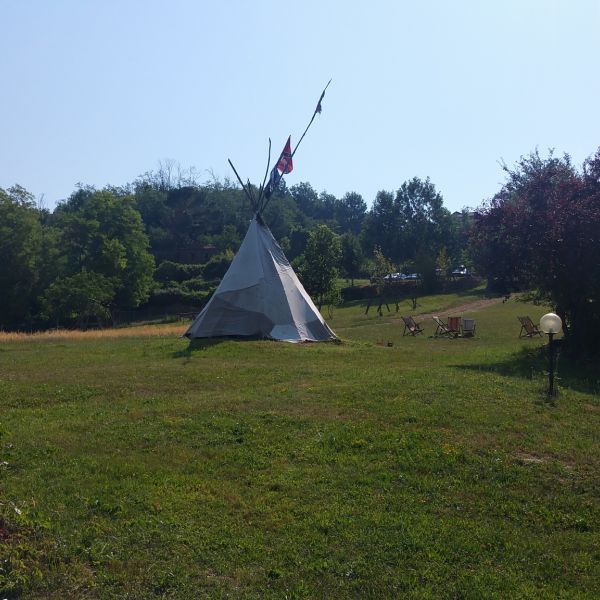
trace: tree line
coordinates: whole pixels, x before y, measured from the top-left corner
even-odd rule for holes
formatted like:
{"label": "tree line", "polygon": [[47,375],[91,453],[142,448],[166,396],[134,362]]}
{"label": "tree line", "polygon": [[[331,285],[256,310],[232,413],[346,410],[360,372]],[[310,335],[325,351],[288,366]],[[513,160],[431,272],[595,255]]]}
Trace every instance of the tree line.
{"label": "tree line", "polygon": [[[252,212],[241,189],[229,180],[198,183],[192,175],[174,174],[163,165],[156,171],[145,174],[129,185],[100,188],[81,186],[51,212],[38,206],[33,196],[19,185],[0,192],[0,327],[29,329],[56,325],[83,326],[99,320],[110,322],[122,311],[146,305],[200,305],[226,271],[245,234]],[[457,229],[431,181],[414,179],[393,195],[387,207],[388,193],[380,192],[371,211],[361,196],[352,191],[339,198],[326,192],[317,193],[308,182],[287,188],[284,181],[265,210],[264,219],[307,285],[322,304],[327,295],[322,283],[324,264],[316,268],[314,262],[330,254],[334,263],[328,266],[330,276],[340,273],[352,278],[371,274],[373,248],[378,245],[398,264],[418,260],[426,247],[431,253],[443,247],[457,254],[466,248],[458,243]],[[391,235],[389,219],[392,213],[398,236]],[[420,252],[412,251],[411,244],[417,240]],[[328,251],[314,250],[320,243]]]}
{"label": "tree line", "polygon": [[[411,178],[394,191],[379,191],[370,209],[360,194],[350,191],[340,198],[324,191],[319,193],[306,181],[288,188],[283,181],[265,210],[263,217],[318,305],[331,300],[332,288],[326,283],[340,274],[351,279],[395,270],[420,273],[422,285],[433,287],[439,275],[459,264],[466,264],[488,278],[488,287],[497,293],[531,290],[535,300],[551,303],[565,320],[567,336],[576,347],[597,349],[600,330],[600,269],[594,259],[600,244],[600,150],[578,170],[568,157],[542,156],[535,152],[521,159],[514,167],[505,167],[507,179],[499,192],[473,212],[450,213],[443,205],[443,197],[430,179]],[[0,190],[0,329],[30,329],[54,326],[85,326],[93,322],[113,323],[121,312],[145,306],[201,307],[227,269],[246,232],[252,214],[241,188],[229,180],[200,183],[192,170],[184,172],[168,162],[123,186],[108,186],[100,190],[82,185],[52,211],[39,207],[34,197],[20,186]]]}

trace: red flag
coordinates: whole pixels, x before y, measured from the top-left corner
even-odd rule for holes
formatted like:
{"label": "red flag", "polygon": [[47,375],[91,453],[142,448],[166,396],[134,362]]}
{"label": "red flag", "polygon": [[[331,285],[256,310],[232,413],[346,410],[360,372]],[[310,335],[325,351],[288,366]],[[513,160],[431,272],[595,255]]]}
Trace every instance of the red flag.
{"label": "red flag", "polygon": [[290,173],[293,169],[292,155],[291,148],[291,136],[289,136],[285,146],[277,163],[276,168],[283,174]]}

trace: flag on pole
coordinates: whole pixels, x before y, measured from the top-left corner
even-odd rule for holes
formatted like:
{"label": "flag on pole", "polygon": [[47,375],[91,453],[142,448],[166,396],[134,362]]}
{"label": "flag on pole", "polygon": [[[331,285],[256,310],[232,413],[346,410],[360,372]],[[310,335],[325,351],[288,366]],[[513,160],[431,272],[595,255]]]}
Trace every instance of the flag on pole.
{"label": "flag on pole", "polygon": [[291,136],[289,136],[287,141],[278,161],[271,171],[268,183],[265,187],[265,196],[268,200],[276,190],[283,175],[290,173],[293,169],[293,165],[291,147]]}
{"label": "flag on pole", "polygon": [[293,169],[292,153],[291,148],[291,136],[289,136],[285,146],[282,152],[276,167],[282,174],[286,174],[290,173]]}
{"label": "flag on pole", "polygon": [[271,171],[269,179],[265,187],[264,194],[268,200],[277,188],[280,180],[282,176],[277,169],[276,165]]}

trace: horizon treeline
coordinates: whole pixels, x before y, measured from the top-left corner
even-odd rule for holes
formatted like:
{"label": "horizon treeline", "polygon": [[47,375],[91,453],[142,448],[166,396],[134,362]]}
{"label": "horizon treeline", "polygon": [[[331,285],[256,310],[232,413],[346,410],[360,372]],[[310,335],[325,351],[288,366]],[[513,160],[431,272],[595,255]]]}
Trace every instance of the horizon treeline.
{"label": "horizon treeline", "polygon": [[[199,183],[191,170],[185,172],[169,163],[144,174],[129,185],[103,187],[79,186],[67,200],[61,202],[51,211],[37,205],[34,196],[19,185],[0,191],[0,329],[31,329],[52,326],[85,326],[96,323],[113,324],[121,313],[146,306],[155,306],[196,309],[205,301],[227,269],[246,232],[253,211],[240,187],[229,180]],[[466,249],[468,214],[452,217],[432,182],[413,179],[394,192],[379,192],[370,211],[360,193],[348,192],[341,199],[324,191],[319,193],[306,181],[288,188],[283,180],[263,212],[264,219],[291,262],[302,259],[311,231],[323,224],[342,239],[343,254],[338,265],[340,274],[352,279],[373,274],[373,252],[376,247],[388,258],[393,269],[424,270],[441,255],[450,263],[467,260]]]}
{"label": "horizon treeline", "polygon": [[[600,350],[600,264],[596,259],[600,251],[600,149],[577,169],[568,155],[543,157],[536,151],[520,159],[513,168],[505,165],[506,183],[474,212],[449,213],[433,181],[416,177],[402,183],[396,191],[379,191],[370,209],[360,194],[350,191],[339,198],[324,191],[318,193],[307,181],[288,188],[283,180],[262,215],[290,261],[305,274],[310,273],[304,255],[311,233],[326,226],[340,250],[336,270],[346,278],[381,276],[382,270],[419,273],[423,292],[434,287],[437,277],[462,263],[488,279],[488,289],[497,293],[529,290],[531,299],[551,305],[564,321],[566,340],[579,349]],[[199,183],[191,171],[185,173],[168,163],[124,186],[79,187],[52,211],[37,206],[34,197],[19,185],[0,191],[0,329],[30,329],[54,326],[85,326],[92,323],[114,324],[124,312],[152,306],[196,310],[205,302],[226,271],[247,230],[252,212],[242,190],[230,180]]]}

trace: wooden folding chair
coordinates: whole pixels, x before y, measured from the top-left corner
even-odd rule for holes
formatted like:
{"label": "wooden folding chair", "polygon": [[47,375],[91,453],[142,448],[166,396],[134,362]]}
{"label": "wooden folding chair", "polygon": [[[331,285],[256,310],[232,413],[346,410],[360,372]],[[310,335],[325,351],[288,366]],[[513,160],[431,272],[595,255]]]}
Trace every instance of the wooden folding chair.
{"label": "wooden folding chair", "polygon": [[442,336],[450,337],[453,335],[445,323],[437,316],[432,316],[433,319],[437,326],[435,332],[434,337],[444,337]]}
{"label": "wooden folding chair", "polygon": [[408,335],[416,336],[415,335],[424,331],[419,324],[415,322],[413,317],[411,316],[406,317],[402,316],[402,319],[404,323],[404,327],[403,336]]}
{"label": "wooden folding chair", "polygon": [[475,334],[475,320],[470,318],[464,318],[462,325],[462,337],[473,337]]}
{"label": "wooden folding chair", "polygon": [[537,325],[535,325],[529,316],[519,316],[518,319],[521,324],[521,329],[518,337],[532,337],[535,335],[542,335],[542,333],[539,329]]}
{"label": "wooden folding chair", "polygon": [[461,335],[461,317],[448,317],[447,327],[450,332],[451,336],[457,337]]}

